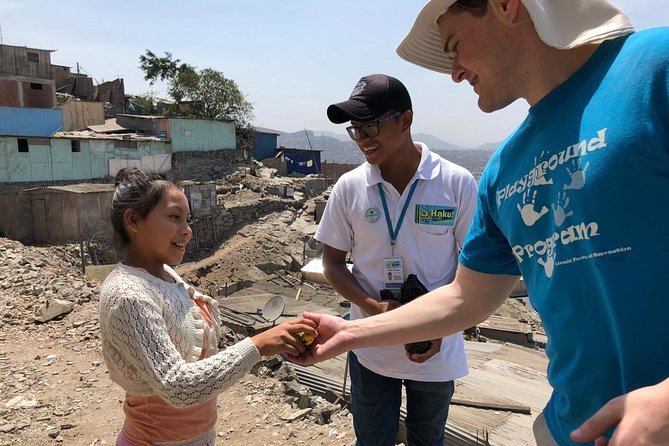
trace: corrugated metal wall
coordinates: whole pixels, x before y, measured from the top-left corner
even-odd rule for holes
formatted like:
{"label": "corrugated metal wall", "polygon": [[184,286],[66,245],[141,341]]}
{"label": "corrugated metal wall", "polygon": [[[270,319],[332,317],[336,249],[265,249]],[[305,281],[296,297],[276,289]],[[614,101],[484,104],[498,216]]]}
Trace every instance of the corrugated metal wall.
{"label": "corrugated metal wall", "polygon": [[[0,183],[5,182],[53,181],[70,180],[81,180],[99,178],[109,175],[110,160],[139,160],[147,157],[171,154],[171,146],[167,142],[159,141],[138,141],[136,149],[115,146],[118,141],[110,140],[85,139],[73,140],[79,142],[79,152],[73,152],[72,140],[63,138],[28,138],[0,137]],[[28,152],[19,152],[18,139],[27,139],[28,147]]]}
{"label": "corrugated metal wall", "polygon": [[63,118],[61,109],[4,107],[0,106],[0,135],[9,136],[18,135],[30,137],[48,137],[63,128]]}
{"label": "corrugated metal wall", "polygon": [[181,119],[173,118],[169,119],[170,131],[173,152],[204,151],[209,151],[229,149],[231,150],[236,149],[236,136],[234,123],[221,121],[194,119]]}

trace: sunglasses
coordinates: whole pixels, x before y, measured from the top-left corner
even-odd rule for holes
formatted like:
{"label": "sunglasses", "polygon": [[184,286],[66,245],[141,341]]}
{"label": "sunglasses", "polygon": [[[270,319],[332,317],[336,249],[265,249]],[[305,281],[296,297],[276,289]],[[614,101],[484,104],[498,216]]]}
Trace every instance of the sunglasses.
{"label": "sunglasses", "polygon": [[353,126],[353,125],[346,127],[347,132],[352,140],[357,141],[363,138],[372,138],[378,136],[379,132],[379,124],[382,122],[394,119],[401,115],[404,112],[395,112],[388,116],[359,126]]}

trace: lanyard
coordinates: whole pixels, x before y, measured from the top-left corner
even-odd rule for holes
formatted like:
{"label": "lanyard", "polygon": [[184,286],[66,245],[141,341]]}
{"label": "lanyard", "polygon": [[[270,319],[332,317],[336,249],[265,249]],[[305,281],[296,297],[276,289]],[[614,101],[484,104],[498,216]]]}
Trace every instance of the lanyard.
{"label": "lanyard", "polygon": [[391,237],[391,247],[393,257],[394,255],[394,246],[407,210],[409,206],[412,196],[416,188],[419,179],[416,179],[411,186],[410,190],[396,226],[394,232],[393,229],[383,188],[382,183],[378,183],[378,187],[384,211],[386,221],[390,237]]}

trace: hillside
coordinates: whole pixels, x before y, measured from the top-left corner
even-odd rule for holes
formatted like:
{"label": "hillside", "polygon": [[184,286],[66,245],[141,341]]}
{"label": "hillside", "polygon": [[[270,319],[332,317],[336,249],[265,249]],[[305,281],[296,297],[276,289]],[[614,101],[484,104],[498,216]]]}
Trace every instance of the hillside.
{"label": "hillside", "polygon": [[[354,141],[350,140],[346,135],[338,135],[332,132],[307,130],[290,133],[283,132],[276,130],[279,135],[277,141],[279,146],[294,148],[320,150],[322,160],[332,163],[349,164],[359,164],[364,162],[364,157]],[[474,149],[466,149],[444,141],[435,136],[423,133],[413,135],[415,141],[425,142],[431,150],[436,152],[445,158],[468,169],[478,179],[488,159],[496,147],[498,143],[488,143]]]}

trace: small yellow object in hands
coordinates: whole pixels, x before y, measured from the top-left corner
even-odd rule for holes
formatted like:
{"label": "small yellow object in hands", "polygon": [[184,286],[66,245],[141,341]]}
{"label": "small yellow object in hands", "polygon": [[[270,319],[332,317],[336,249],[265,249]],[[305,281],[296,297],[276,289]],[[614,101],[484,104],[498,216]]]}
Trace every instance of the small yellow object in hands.
{"label": "small yellow object in hands", "polygon": [[301,342],[306,346],[308,346],[312,344],[316,336],[302,332],[293,333],[294,337]]}

